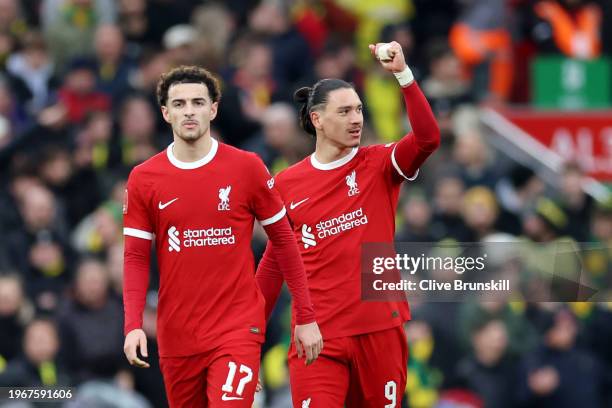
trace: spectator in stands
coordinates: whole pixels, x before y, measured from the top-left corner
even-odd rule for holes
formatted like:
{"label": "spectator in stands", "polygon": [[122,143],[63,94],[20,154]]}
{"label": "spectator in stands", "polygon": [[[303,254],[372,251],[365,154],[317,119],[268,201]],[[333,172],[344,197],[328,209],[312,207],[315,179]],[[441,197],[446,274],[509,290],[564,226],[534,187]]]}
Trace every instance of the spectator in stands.
{"label": "spectator in stands", "polygon": [[47,45],[43,36],[38,31],[31,31],[23,35],[21,42],[21,51],[11,55],[7,62],[7,70],[14,76],[21,79],[24,82],[32,96],[27,103],[27,110],[29,114],[34,115],[41,111],[50,101],[51,88],[55,87],[54,67],[47,50]]}
{"label": "spectator in stands", "polygon": [[471,345],[472,351],[469,356],[459,361],[457,365],[457,381],[472,390],[482,398],[486,408],[512,408],[516,406],[514,399],[514,389],[517,372],[516,362],[508,354],[509,336],[504,322],[500,320],[481,320],[471,330]]}
{"label": "spectator in stands", "polygon": [[464,3],[464,8],[459,18],[452,27],[449,38],[451,46],[456,54],[466,67],[471,75],[474,94],[477,100],[506,101],[510,94],[513,74],[511,37],[507,27],[507,12],[504,0],[475,0]]}
{"label": "spectator in stands", "polygon": [[93,51],[94,37],[96,28],[102,24],[112,24],[116,18],[115,3],[111,0],[44,0],[41,5],[41,19],[45,37],[49,40],[50,49],[57,72],[62,73],[71,60],[77,57],[91,56]]}
{"label": "spectator in stands", "polygon": [[594,59],[600,56],[602,51],[601,35],[602,31],[602,13],[598,4],[591,0],[539,0],[533,7],[533,19],[531,23],[531,35],[541,53],[553,53],[562,54],[569,58]]}
{"label": "spectator in stands", "polygon": [[434,202],[432,224],[432,232],[437,240],[448,238],[454,239],[460,242],[471,242],[471,234],[464,221],[461,215],[463,197],[465,186],[461,178],[454,175],[442,175],[437,180],[434,189]]}
{"label": "spectator in stands", "polygon": [[0,275],[0,333],[4,333],[0,338],[0,374],[6,367],[6,363],[19,355],[21,350],[21,342],[24,331],[25,324],[31,319],[33,310],[25,295],[21,281],[18,275],[14,274]]}
{"label": "spectator in stands", "polygon": [[130,77],[137,66],[130,55],[126,53],[123,34],[117,25],[101,25],[96,30],[94,39],[95,55],[95,60],[97,67],[97,86],[99,90],[107,94],[115,103],[120,101],[129,88]]}
{"label": "spectator in stands", "polygon": [[435,242],[436,238],[431,231],[431,225],[432,211],[425,197],[422,192],[415,192],[410,195],[402,206],[402,214],[404,222],[402,227],[396,236],[396,241],[403,242]]}
{"label": "spectator in stands", "polygon": [[576,338],[578,331],[576,319],[567,309],[561,309],[547,314],[542,314],[538,325],[543,337],[542,341],[538,348],[525,356],[521,364],[519,381],[517,389],[518,404],[528,407],[546,408],[551,407],[560,408],[581,406],[588,407],[597,407],[602,406],[602,391],[605,384],[601,364],[589,353],[576,347]]}
{"label": "spectator in stands", "polygon": [[33,299],[37,307],[47,310],[53,310],[57,305],[60,295],[69,279],[70,265],[69,250],[66,235],[66,226],[60,210],[57,205],[57,200],[49,190],[38,182],[34,181],[22,191],[14,191],[24,225],[24,229],[14,231],[7,242],[9,249],[9,256],[14,268],[22,273],[27,286],[27,292]]}
{"label": "spectator in stands", "polygon": [[497,181],[497,177],[495,169],[492,165],[493,160],[492,153],[484,141],[480,128],[475,127],[471,128],[467,128],[456,136],[453,152],[455,161],[459,166],[459,172],[467,188],[480,185],[493,189]]}
{"label": "spectator in stands", "polygon": [[575,162],[570,162],[565,165],[562,172],[561,177],[560,193],[562,206],[564,211],[568,217],[567,233],[578,242],[586,242],[589,238],[589,233],[591,222],[591,216],[593,212],[594,202],[593,198],[587,194],[584,190],[585,185],[584,174],[579,164]]}
{"label": "spectator in stands", "polygon": [[66,363],[75,375],[75,381],[80,382],[97,377],[110,378],[114,376],[123,365],[122,351],[123,345],[123,335],[122,310],[121,305],[117,299],[109,296],[109,281],[108,272],[104,264],[94,259],[85,259],[78,266],[74,283],[74,298],[62,306],[58,313],[59,327],[63,345],[66,351]]}
{"label": "spectator in stands", "polygon": [[473,236],[476,241],[480,241],[489,235],[496,232],[495,227],[497,219],[499,213],[497,201],[491,190],[482,186],[477,186],[471,188],[466,191],[463,198],[462,213],[466,226],[470,229]]}
{"label": "spectator in stands", "polygon": [[282,102],[278,102],[267,107],[262,116],[262,132],[258,134],[246,142],[243,146],[246,150],[255,152],[259,155],[270,170],[272,174],[276,174],[287,167],[301,160],[308,155],[312,148],[312,139],[303,134],[298,126],[296,113],[292,106]]}
{"label": "spectator in stands", "polygon": [[0,376],[0,385],[4,387],[65,387],[71,385],[71,378],[58,358],[60,343],[54,321],[38,317],[27,325],[23,340],[23,355],[11,362]]}
{"label": "spectator in stands", "polygon": [[87,114],[97,110],[106,111],[110,110],[110,98],[105,94],[96,90],[96,66],[94,60],[79,58],[71,62],[62,87],[58,90],[58,96],[59,102],[66,108],[69,122],[74,125],[79,123],[85,118]]}

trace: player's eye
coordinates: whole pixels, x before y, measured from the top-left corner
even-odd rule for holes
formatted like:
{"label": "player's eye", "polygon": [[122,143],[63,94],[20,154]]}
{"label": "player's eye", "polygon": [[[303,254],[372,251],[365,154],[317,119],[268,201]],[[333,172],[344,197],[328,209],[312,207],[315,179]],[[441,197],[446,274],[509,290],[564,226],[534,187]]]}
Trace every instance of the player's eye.
{"label": "player's eye", "polygon": [[342,109],[344,110],[340,110],[339,113],[341,116],[345,116],[348,112],[348,109]]}
{"label": "player's eye", "polygon": [[201,106],[205,105],[205,101],[203,100],[197,100],[193,103],[197,106]]}
{"label": "player's eye", "polygon": [[172,105],[175,107],[181,107],[183,104],[183,102],[181,101],[174,101]]}

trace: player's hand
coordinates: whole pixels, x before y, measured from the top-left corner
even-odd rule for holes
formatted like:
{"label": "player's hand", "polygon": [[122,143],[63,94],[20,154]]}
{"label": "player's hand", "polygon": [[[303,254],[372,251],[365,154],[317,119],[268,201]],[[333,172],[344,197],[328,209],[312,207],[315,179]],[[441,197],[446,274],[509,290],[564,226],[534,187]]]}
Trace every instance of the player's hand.
{"label": "player's hand", "polygon": [[[399,72],[403,71],[406,67],[405,59],[401,45],[397,41],[393,41],[389,43],[384,43],[370,44],[369,48],[373,56],[378,59],[381,64],[383,68],[392,73]],[[380,59],[377,52],[381,47],[385,47],[389,46],[387,54],[390,59]]]}
{"label": "player's hand", "polygon": [[294,337],[295,344],[299,359],[305,354],[306,360],[305,364],[308,365],[315,361],[323,348],[323,339],[316,321],[308,324],[295,326]]}
{"label": "player's hand", "polygon": [[147,346],[147,341],[145,332],[141,329],[134,329],[127,334],[124,344],[124,352],[129,363],[134,366],[142,368],[148,368],[151,366],[146,361],[142,360],[138,357],[137,351],[140,350],[141,355],[146,358],[148,357]]}

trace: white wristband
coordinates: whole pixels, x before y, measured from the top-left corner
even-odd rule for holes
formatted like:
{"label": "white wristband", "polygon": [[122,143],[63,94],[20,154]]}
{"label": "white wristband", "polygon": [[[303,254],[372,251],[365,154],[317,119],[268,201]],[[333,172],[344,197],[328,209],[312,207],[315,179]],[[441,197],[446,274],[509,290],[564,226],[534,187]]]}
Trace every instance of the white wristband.
{"label": "white wristband", "polygon": [[395,72],[394,75],[398,81],[400,85],[400,86],[404,87],[410,84],[414,81],[414,77],[412,72],[408,66],[406,66],[406,67],[403,71],[399,72]]}

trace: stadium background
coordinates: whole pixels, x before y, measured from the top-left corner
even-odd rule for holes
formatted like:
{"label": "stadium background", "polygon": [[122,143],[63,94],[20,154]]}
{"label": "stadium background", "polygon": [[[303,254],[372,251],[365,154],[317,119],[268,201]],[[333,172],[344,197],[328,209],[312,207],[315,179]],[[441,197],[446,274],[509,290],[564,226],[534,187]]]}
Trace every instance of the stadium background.
{"label": "stadium background", "polygon": [[[130,169],[170,144],[171,134],[155,107],[154,90],[159,75],[176,64],[200,64],[219,74],[224,88],[219,115],[213,124],[213,136],[233,145],[259,153],[274,174],[313,150],[313,142],[298,128],[291,92],[324,77],[339,77],[354,82],[365,104],[364,144],[399,140],[409,129],[397,83],[368,54],[367,43],[396,40],[403,46],[407,61],[434,109],[442,132],[442,147],[428,160],[416,182],[404,186],[397,214],[397,240],[419,242],[452,239],[462,242],[493,240],[550,243],[560,239],[609,244],[612,239],[612,207],[606,184],[610,177],[611,97],[612,5],[611,1],[451,0],[190,1],[182,0],[0,0],[0,386],[79,386],[81,406],[166,406],[155,351],[155,278],[148,298],[144,328],[149,337],[151,370],[132,370],[122,353],[122,193]],[[489,407],[611,407],[612,310],[607,303],[530,304],[523,302],[483,304],[475,302],[413,304],[414,320],[406,327],[411,350],[406,407],[484,406]],[[290,407],[284,358],[289,340],[289,299],[285,293],[271,320],[261,370],[265,388],[256,402],[259,407]],[[593,283],[605,289],[611,280],[612,251],[591,252],[584,265]],[[252,246],[259,257],[265,245],[265,234],[258,229]]]}

